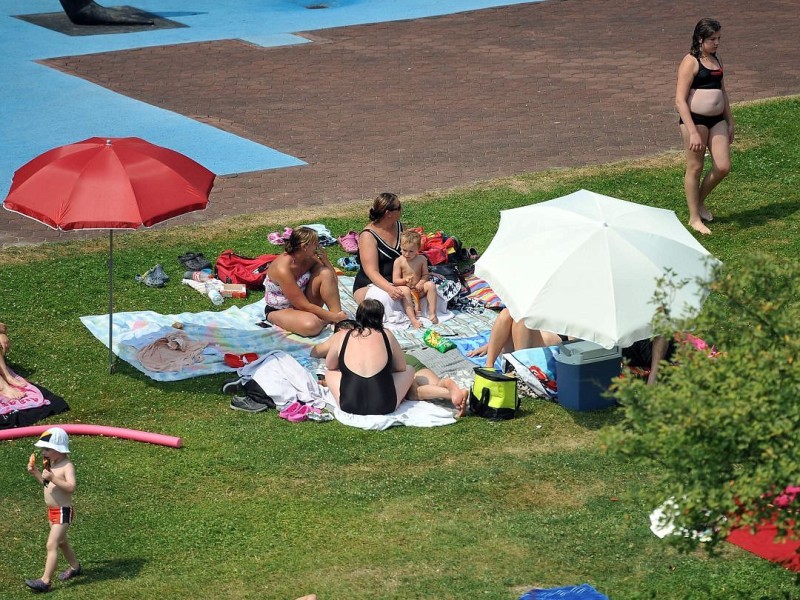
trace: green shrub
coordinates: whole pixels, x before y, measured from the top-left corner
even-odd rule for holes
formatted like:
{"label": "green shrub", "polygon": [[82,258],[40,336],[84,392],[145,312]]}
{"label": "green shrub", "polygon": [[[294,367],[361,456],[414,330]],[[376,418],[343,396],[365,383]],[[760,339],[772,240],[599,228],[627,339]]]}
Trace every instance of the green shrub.
{"label": "green shrub", "polygon": [[[604,441],[609,449],[647,463],[657,463],[658,487],[666,498],[676,498],[681,510],[674,523],[678,528],[701,528],[710,523],[718,529],[709,548],[725,538],[735,523],[753,524],[776,515],[779,528],[784,532],[794,518],[791,510],[776,510],[771,501],[788,486],[800,484],[800,402],[800,370],[796,366],[800,342],[800,266],[794,261],[781,261],[772,256],[760,255],[739,266],[734,274],[722,269],[718,280],[710,286],[711,297],[696,322],[696,331],[716,344],[721,353],[713,358],[687,344],[679,345],[673,364],[662,368],[657,386],[648,386],[638,379],[626,376],[617,382],[613,393],[624,409],[624,419],[605,433]],[[689,548],[698,543],[692,537],[678,537]]]}

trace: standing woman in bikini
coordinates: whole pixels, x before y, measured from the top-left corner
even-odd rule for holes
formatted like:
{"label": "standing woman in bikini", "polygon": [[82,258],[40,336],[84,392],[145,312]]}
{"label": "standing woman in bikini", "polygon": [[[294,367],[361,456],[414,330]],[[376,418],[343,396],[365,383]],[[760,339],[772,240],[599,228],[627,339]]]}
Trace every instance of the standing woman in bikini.
{"label": "standing woman in bikini", "polygon": [[[701,234],[711,234],[704,221],[711,221],[713,217],[705,205],[705,199],[730,171],[730,146],[734,138],[734,124],[727,92],[723,80],[723,66],[716,53],[720,42],[720,22],[706,17],[697,23],[694,31],[690,53],[685,56],[679,66],[676,93],[676,107],[680,115],[680,127],[684,145],[687,164],[684,179],[684,188],[690,215],[689,225]],[[706,147],[711,154],[712,168],[702,177]]]}
{"label": "standing woman in bikini", "polygon": [[393,261],[401,255],[400,236],[404,228],[400,220],[402,207],[397,195],[390,193],[381,193],[374,201],[369,213],[370,222],[358,236],[358,258],[361,268],[355,278],[353,286],[354,299],[360,303],[365,299],[369,285],[379,288],[387,297],[388,302],[395,301],[402,302],[403,295],[400,289],[392,284]]}

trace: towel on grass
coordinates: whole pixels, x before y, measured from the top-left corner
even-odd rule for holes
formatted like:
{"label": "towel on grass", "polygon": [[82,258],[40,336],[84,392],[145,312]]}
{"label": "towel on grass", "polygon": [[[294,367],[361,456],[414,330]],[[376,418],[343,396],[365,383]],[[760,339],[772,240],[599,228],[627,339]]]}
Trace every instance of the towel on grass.
{"label": "towel on grass", "polygon": [[[29,383],[26,387],[35,388],[36,392],[37,403],[31,404],[28,399],[23,406],[16,404],[6,404],[0,414],[0,429],[4,429],[29,426],[49,417],[69,410],[69,406],[64,399],[42,386]],[[41,403],[38,403],[38,398],[41,398]]]}
{"label": "towel on grass", "polygon": [[298,401],[320,408],[327,408],[341,424],[363,429],[378,431],[401,425],[419,427],[431,427],[451,424],[456,422],[454,410],[431,402],[415,401],[405,401],[393,412],[387,415],[355,415],[339,409],[329,389],[321,385],[314,376],[287,353],[276,350],[237,370],[243,381],[252,377],[273,400],[276,406],[276,410],[281,411],[293,402]]}
{"label": "towel on grass", "polygon": [[[409,329],[410,325],[410,321],[404,310],[402,300],[392,300],[390,296],[383,290],[372,284],[367,287],[366,299],[375,299],[382,303],[384,307],[384,326],[393,331]],[[447,310],[447,301],[439,295],[437,306],[436,314],[440,323],[448,320],[454,317],[453,313]],[[426,297],[420,298],[421,308],[422,315],[428,315],[428,303]],[[433,326],[427,317],[421,317],[420,319],[424,327],[428,327]]]}
{"label": "towel on grass", "polygon": [[587,583],[579,585],[573,585],[555,588],[541,589],[536,588],[522,595],[518,600],[609,600],[608,597],[600,593]]}
{"label": "towel on grass", "polygon": [[[236,371],[224,363],[224,353],[243,354],[251,352],[261,355],[277,349],[287,352],[305,367],[313,371],[319,363],[309,357],[310,348],[331,336],[331,328],[326,328],[319,336],[308,338],[287,332],[275,326],[265,329],[257,325],[264,317],[264,298],[241,308],[234,306],[222,311],[206,311],[165,315],[152,311],[139,311],[115,313],[113,317],[113,352],[152,379],[159,381],[174,381],[210,374]],[[136,357],[137,351],[159,338],[178,331],[171,326],[177,322],[182,324],[182,331],[191,341],[207,344],[200,361],[187,366],[179,371],[159,372],[148,370]],[[449,321],[436,325],[435,329],[443,335],[473,336],[490,329],[496,316],[494,312],[487,310],[480,314],[455,312]],[[108,315],[81,316],[81,322],[104,346],[108,345]],[[356,313],[357,305],[351,293],[353,277],[339,277],[339,287],[343,310],[352,315]],[[394,332],[401,346],[406,349],[423,347],[423,330],[408,329]]]}
{"label": "towel on grass", "polygon": [[541,380],[531,371],[532,367],[538,368],[542,375],[552,382],[556,382],[556,363],[555,356],[559,355],[561,348],[560,344],[547,347],[524,349],[503,355],[504,359],[513,367],[519,378],[531,388],[538,397],[552,399],[557,398],[557,391],[545,386]]}

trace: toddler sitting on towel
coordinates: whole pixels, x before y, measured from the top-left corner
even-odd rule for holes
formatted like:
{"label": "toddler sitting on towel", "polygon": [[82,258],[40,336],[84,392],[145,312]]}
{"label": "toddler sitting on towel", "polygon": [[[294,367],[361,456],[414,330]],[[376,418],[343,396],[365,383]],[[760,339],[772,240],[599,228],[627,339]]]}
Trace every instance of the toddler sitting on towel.
{"label": "toddler sitting on towel", "polygon": [[423,326],[419,319],[421,315],[421,296],[424,294],[428,302],[428,313],[430,321],[435,325],[439,322],[436,315],[437,295],[436,285],[430,279],[426,257],[420,254],[421,242],[421,237],[419,233],[414,231],[406,231],[401,234],[401,256],[395,259],[393,269],[393,284],[403,293],[403,307],[413,327],[418,329]]}

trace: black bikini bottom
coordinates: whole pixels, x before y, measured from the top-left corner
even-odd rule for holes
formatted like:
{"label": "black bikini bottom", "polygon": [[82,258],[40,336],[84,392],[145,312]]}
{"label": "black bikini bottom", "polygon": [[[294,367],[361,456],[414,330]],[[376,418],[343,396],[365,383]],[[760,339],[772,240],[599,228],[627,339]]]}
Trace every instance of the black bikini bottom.
{"label": "black bikini bottom", "polygon": [[[697,114],[692,112],[691,114],[692,120],[695,125],[701,125],[706,127],[710,130],[712,128],[717,124],[725,120],[724,114],[710,116]],[[679,119],[679,124],[683,124],[682,119]]]}

